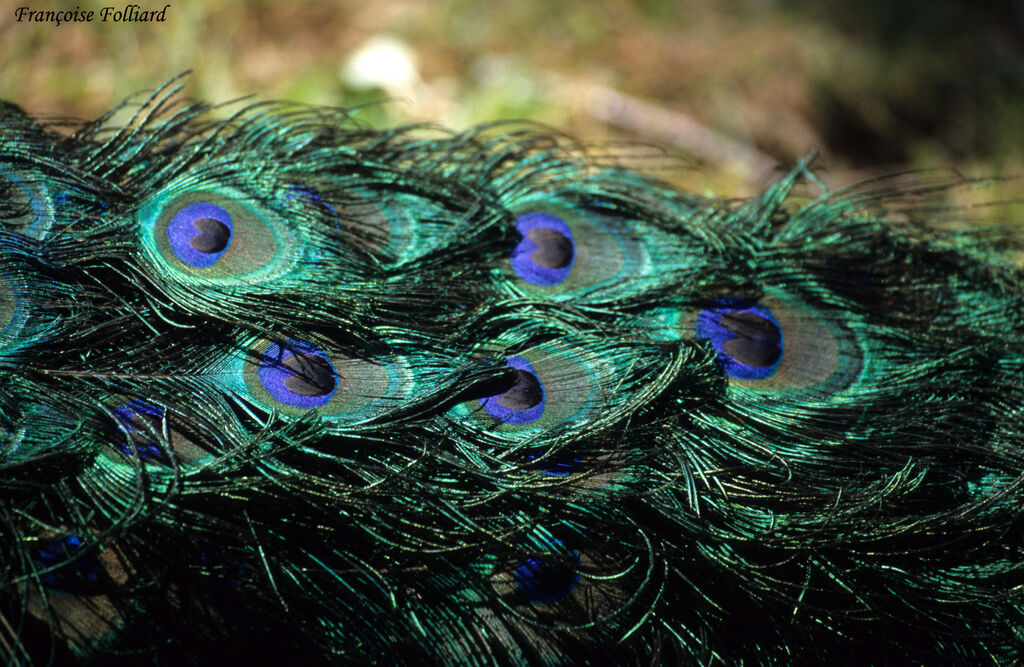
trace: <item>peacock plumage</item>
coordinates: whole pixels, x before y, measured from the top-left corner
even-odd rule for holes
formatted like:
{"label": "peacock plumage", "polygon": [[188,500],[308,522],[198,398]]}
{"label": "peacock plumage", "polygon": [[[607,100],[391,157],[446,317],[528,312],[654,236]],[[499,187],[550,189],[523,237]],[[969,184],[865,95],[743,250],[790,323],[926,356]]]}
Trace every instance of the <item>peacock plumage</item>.
{"label": "peacock plumage", "polygon": [[803,162],[750,202],[731,202],[687,195],[547,131],[505,123],[452,134],[424,126],[370,131],[335,109],[253,103],[218,121],[218,107],[178,101],[179,82],[155,92],[125,124],[111,128],[113,114],[68,130],[34,120],[12,104],[0,108],[0,645],[7,664],[201,664],[257,658],[264,664],[548,665],[593,664],[1004,664],[1024,658],[1024,275],[1011,261],[1012,244],[994,231],[948,231],[940,223],[978,213],[936,203],[940,193],[972,184],[950,177],[895,178],[830,193]]}

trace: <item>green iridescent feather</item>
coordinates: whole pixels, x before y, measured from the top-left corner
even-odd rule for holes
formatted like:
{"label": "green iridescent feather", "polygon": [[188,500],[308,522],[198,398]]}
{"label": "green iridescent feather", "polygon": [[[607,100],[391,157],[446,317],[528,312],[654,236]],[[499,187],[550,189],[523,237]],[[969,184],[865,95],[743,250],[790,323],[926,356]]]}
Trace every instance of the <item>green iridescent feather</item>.
{"label": "green iridescent feather", "polygon": [[1024,396],[1024,274],[1008,260],[1014,246],[998,230],[946,231],[946,222],[972,223],[983,214],[944,203],[943,195],[969,183],[941,174],[897,177],[829,193],[804,162],[748,203],[691,196],[543,129],[500,123],[456,133],[416,126],[377,131],[357,126],[344,111],[272,103],[228,108],[179,101],[174,81],[154,94],[123,127],[109,128],[113,113],[72,130],[40,124],[12,104],[0,107],[0,645],[6,664],[211,664],[219,660],[319,664],[375,663],[476,665],[881,663],[1004,664],[1024,659],[1022,400]]}

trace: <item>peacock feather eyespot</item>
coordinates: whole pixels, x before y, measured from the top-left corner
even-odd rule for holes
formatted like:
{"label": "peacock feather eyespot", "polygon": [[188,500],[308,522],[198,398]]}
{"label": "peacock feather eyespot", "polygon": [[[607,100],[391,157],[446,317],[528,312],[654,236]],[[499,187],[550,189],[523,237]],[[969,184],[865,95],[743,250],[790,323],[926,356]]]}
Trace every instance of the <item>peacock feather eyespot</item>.
{"label": "peacock feather eyespot", "polygon": [[137,462],[155,469],[197,464],[225,446],[216,435],[220,429],[231,428],[231,421],[212,403],[203,404],[201,410],[194,410],[190,405],[162,399],[130,398],[124,395],[111,398],[107,410],[111,423],[106,434],[107,447],[101,448],[108,462],[134,467]]}
{"label": "peacock feather eyespot", "polygon": [[409,400],[413,400],[448,370],[423,359],[413,361],[398,355],[367,359],[342,354],[334,347],[324,348],[314,343],[298,339],[271,340],[260,338],[244,344],[244,354],[231,356],[222,379],[235,396],[264,410],[290,417],[302,418],[308,410],[317,409],[320,417],[330,424],[353,424],[372,419]]}
{"label": "peacock feather eyespot", "polygon": [[574,445],[560,448],[553,452],[549,452],[548,448],[533,448],[526,451],[525,458],[531,469],[538,471],[545,475],[553,477],[567,477],[578,471],[583,462],[583,445]]}
{"label": "peacock feather eyespot", "polygon": [[783,331],[770,309],[751,301],[732,297],[725,297],[717,300],[711,307],[701,310],[697,317],[696,328],[698,337],[710,340],[726,373],[731,377],[743,380],[760,380],[774,375],[783,359],[784,343]]}
{"label": "peacock feather eyespot", "polygon": [[480,404],[487,413],[505,423],[518,425],[535,422],[543,416],[545,405],[545,397],[544,384],[537,375],[531,363],[522,357],[514,356],[507,359],[507,366],[514,369],[515,376],[511,387],[501,393],[479,399]]}
{"label": "peacock feather eyespot", "polygon": [[55,593],[80,594],[90,592],[99,582],[102,568],[97,558],[92,554],[78,555],[86,547],[81,537],[73,534],[47,540],[39,546],[32,559],[34,566],[40,571],[39,580],[46,589]]}
{"label": "peacock feather eyespot", "polygon": [[[519,559],[512,573],[518,595],[528,602],[542,605],[555,603],[567,597],[575,590],[581,579],[580,567],[582,563],[578,551],[570,550],[563,553],[525,556]],[[560,540],[552,540],[552,546],[556,549],[562,546]]]}
{"label": "peacock feather eyespot", "polygon": [[503,439],[516,440],[535,437],[548,430],[572,430],[596,421],[602,408],[610,406],[608,387],[616,381],[616,361],[590,351],[586,342],[566,340],[542,344],[506,358],[504,365],[508,370],[503,383],[490,386],[474,398],[453,408],[452,417],[469,417],[463,424],[472,429],[483,429]]}
{"label": "peacock feather eyespot", "polygon": [[153,441],[152,433],[159,433],[167,411],[160,406],[141,399],[137,399],[120,405],[114,409],[113,414],[122,432],[126,434],[127,438],[116,445],[117,450],[126,457],[138,456],[139,460],[146,461],[159,457],[165,453],[158,443]]}
{"label": "peacock feather eyespot", "polygon": [[168,242],[175,256],[183,262],[194,268],[204,269],[212,266],[218,262],[231,244],[234,228],[231,214],[224,208],[215,204],[203,202],[196,202],[183,207],[173,217],[167,227]]}
{"label": "peacock feather eyespot", "polygon": [[709,340],[731,385],[769,394],[778,390],[806,392],[808,396],[831,396],[854,385],[865,371],[864,341],[855,332],[856,320],[848,314],[811,305],[800,296],[775,288],[767,288],[758,299],[734,295],[719,297],[688,320],[687,328],[697,337]]}
{"label": "peacock feather eyespot", "polygon": [[288,406],[303,409],[310,409],[325,406],[330,402],[338,386],[339,378],[337,371],[325,352],[313,343],[296,339],[288,339],[282,342],[272,342],[263,354],[258,373],[259,380],[266,391],[277,401]]}
{"label": "peacock feather eyespot", "polygon": [[212,186],[202,189],[171,186],[165,195],[155,195],[140,207],[136,216],[144,250],[160,265],[183,278],[193,276],[226,284],[255,283],[287,274],[304,251],[298,235],[281,213],[262,204],[253,197],[233,188]]}
{"label": "peacock feather eyespot", "polygon": [[520,215],[516,220],[516,226],[522,237],[512,251],[510,260],[513,268],[517,275],[531,284],[546,286],[558,285],[567,279],[576,258],[576,247],[571,230],[565,220],[550,213],[536,211]]}
{"label": "peacock feather eyespot", "polygon": [[595,208],[582,208],[567,200],[548,198],[520,202],[510,206],[520,238],[509,254],[510,275],[518,279],[515,286],[524,291],[558,299],[595,292],[612,292],[626,284],[651,276],[655,266],[652,261],[659,244],[658,237],[640,230],[636,221],[616,216]]}

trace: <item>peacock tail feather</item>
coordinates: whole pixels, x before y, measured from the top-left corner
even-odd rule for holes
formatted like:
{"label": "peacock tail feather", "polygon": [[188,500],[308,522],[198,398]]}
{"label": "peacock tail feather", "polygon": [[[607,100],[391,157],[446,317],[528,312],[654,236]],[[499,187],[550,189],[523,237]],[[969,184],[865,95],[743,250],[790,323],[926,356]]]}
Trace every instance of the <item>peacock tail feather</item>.
{"label": "peacock tail feather", "polygon": [[180,84],[171,81],[116,127],[115,113],[69,129],[39,122],[11,104],[0,105],[0,649],[7,664],[212,664],[218,660],[321,664],[569,665],[574,664],[1007,664],[1024,659],[1024,429],[1024,273],[1011,261],[1012,239],[996,228],[963,231],[985,214],[944,203],[944,194],[974,184],[945,174],[899,176],[829,193],[805,161],[746,203],[691,196],[543,129],[501,123],[456,133],[423,126],[367,130],[341,110],[278,104],[220,107],[180,101]]}

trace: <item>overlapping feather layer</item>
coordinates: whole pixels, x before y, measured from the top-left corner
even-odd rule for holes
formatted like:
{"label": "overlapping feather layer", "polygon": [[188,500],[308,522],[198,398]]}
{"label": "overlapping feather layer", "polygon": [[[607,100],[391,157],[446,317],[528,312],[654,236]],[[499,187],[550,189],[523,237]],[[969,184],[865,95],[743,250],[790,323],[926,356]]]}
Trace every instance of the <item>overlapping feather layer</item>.
{"label": "overlapping feather layer", "polygon": [[106,129],[107,118],[62,136],[8,105],[0,116],[0,642],[8,664],[60,662],[195,664],[248,655],[317,665],[383,661],[407,664],[782,664],[860,659],[955,664],[1003,663],[1024,657],[1022,434],[1024,282],[987,238],[941,235],[885,184],[799,200],[791,192],[810,172],[802,164],[752,202],[737,204],[694,198],[537,131],[498,126],[453,135],[416,128],[369,132],[333,110],[256,105],[216,122],[205,104],[174,105],[174,88],[161,90],[124,128]]}

